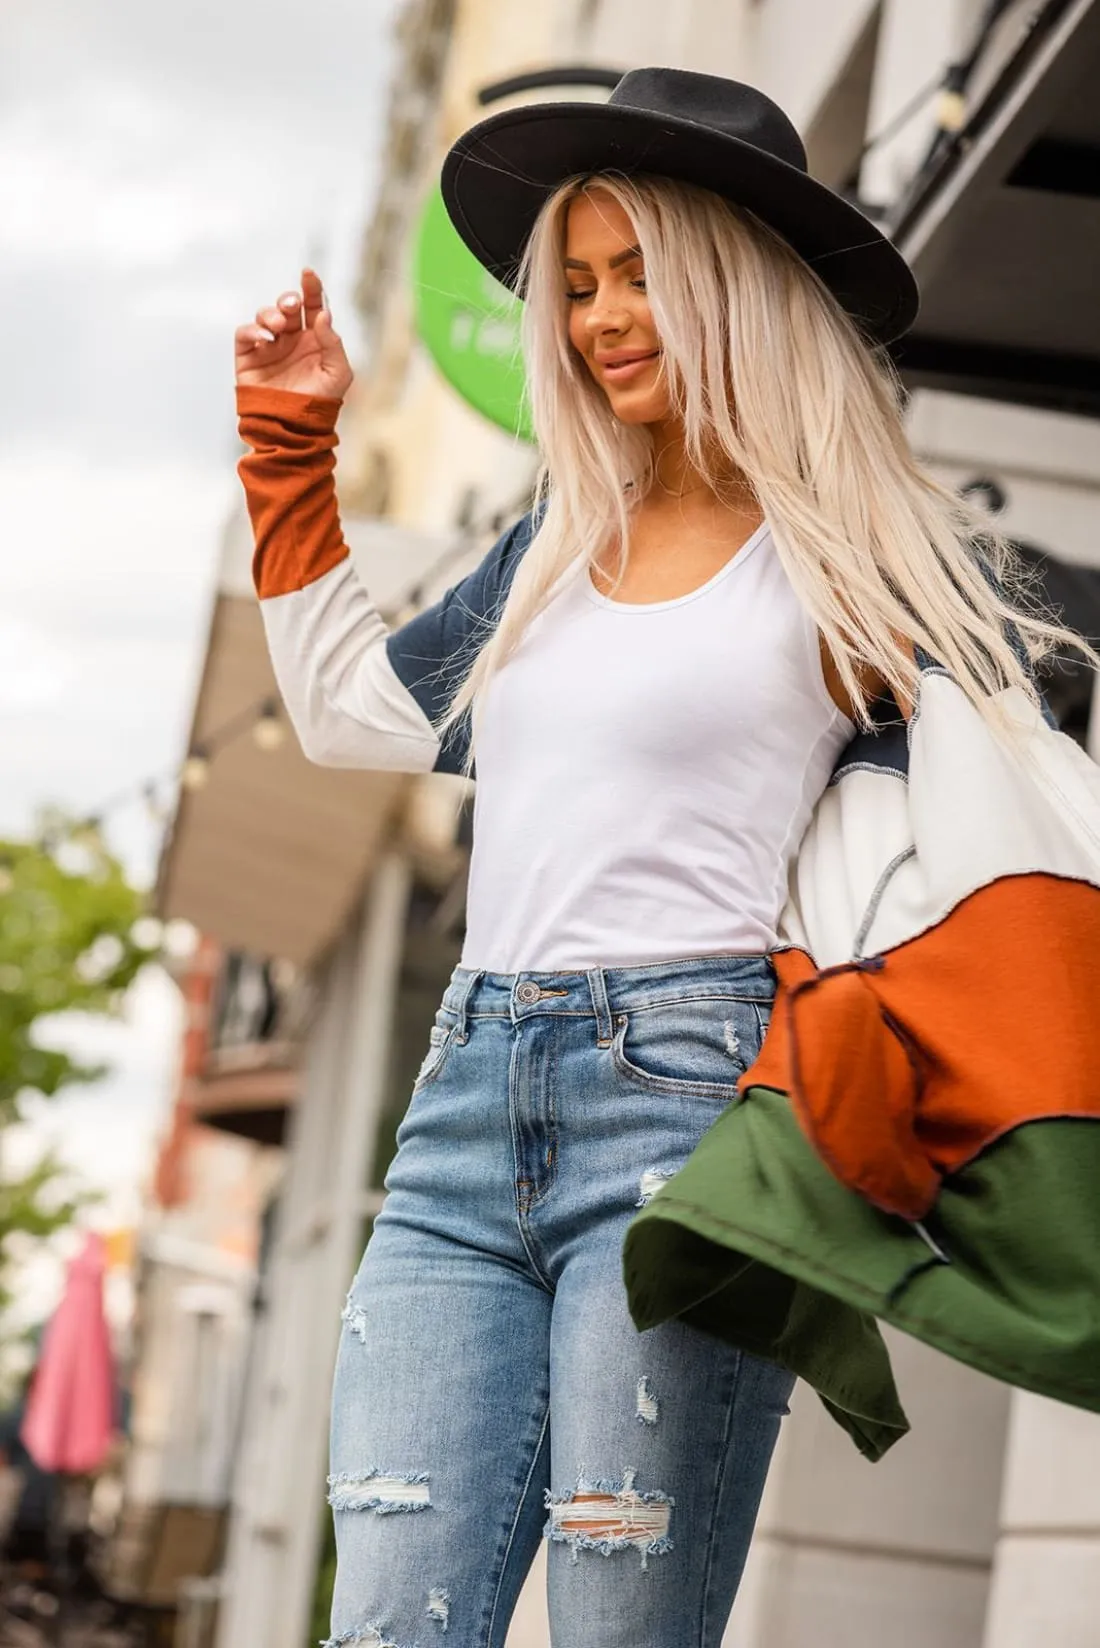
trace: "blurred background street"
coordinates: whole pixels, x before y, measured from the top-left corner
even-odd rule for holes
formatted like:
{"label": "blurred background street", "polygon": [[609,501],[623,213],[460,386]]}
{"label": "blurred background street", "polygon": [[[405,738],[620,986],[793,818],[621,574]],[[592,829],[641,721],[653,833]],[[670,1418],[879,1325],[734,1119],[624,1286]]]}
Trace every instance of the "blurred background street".
{"label": "blurred background street", "polygon": [[[321,769],[304,761],[281,707],[252,590],[232,391],[232,330],[316,266],[358,376],[341,416],[338,484],[351,553],[386,615],[397,623],[451,584],[529,504],[537,466],[522,402],[516,301],[476,266],[443,215],[436,182],[443,152],[485,111],[548,98],[605,99],[622,70],[660,62],[757,83],[785,107],[805,137],[812,171],[879,221],[913,263],[924,291],[921,320],[897,351],[915,448],[947,483],[984,501],[1072,626],[1100,637],[1100,0],[601,0],[206,0],[163,9],[127,0],[41,0],[0,8],[0,285],[11,387],[0,410],[0,521],[6,574],[0,640],[0,1647],[303,1648],[326,1637],[334,1561],[325,1489],[329,1386],[344,1296],[371,1224],[436,1003],[461,947],[470,820],[465,780]],[[915,1434],[875,1467],[858,1458],[815,1399],[795,1398],[725,1648],[1100,1648],[1100,1419],[999,1385],[896,1335],[890,1342]],[[1090,675],[1062,667],[1042,682],[1063,729],[1100,757],[1100,709]],[[522,1595],[507,1648],[549,1648],[540,1558]]]}

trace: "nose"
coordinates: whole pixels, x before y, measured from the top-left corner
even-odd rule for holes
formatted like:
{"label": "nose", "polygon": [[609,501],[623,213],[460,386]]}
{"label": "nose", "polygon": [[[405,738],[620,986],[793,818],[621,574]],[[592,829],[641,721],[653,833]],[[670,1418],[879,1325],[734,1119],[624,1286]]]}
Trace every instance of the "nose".
{"label": "nose", "polygon": [[602,300],[597,296],[593,301],[585,317],[585,329],[590,338],[595,338],[608,332],[621,333],[628,329],[631,319],[629,312],[623,305],[607,300]]}

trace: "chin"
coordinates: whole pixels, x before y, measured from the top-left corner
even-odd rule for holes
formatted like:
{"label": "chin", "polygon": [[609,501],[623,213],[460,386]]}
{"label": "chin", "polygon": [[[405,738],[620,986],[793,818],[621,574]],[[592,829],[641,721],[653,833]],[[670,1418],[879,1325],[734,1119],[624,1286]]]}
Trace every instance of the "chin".
{"label": "chin", "polygon": [[635,396],[625,393],[619,396],[608,397],[611,411],[620,422],[630,425],[646,425],[660,423],[668,418],[671,409],[662,397],[640,394]]}

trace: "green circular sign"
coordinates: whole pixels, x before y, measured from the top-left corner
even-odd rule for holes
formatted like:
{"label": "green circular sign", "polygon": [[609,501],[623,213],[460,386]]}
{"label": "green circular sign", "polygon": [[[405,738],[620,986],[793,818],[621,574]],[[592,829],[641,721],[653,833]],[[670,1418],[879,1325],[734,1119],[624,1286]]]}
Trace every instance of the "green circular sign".
{"label": "green circular sign", "polygon": [[444,376],[470,405],[508,433],[530,442],[534,439],[525,400],[525,377],[520,346],[521,301],[485,270],[461,240],[448,215],[437,186],[430,193],[423,210],[416,239],[413,271],[416,331]]}

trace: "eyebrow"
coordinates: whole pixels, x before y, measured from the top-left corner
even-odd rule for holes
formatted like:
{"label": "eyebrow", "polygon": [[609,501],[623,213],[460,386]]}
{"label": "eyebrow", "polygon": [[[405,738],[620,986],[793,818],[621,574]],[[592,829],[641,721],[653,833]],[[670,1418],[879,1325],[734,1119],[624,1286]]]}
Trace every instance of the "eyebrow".
{"label": "eyebrow", "polygon": [[[608,260],[608,267],[614,269],[633,258],[642,257],[640,246],[632,246]],[[564,267],[591,272],[592,266],[587,262],[573,258],[564,258]]]}

